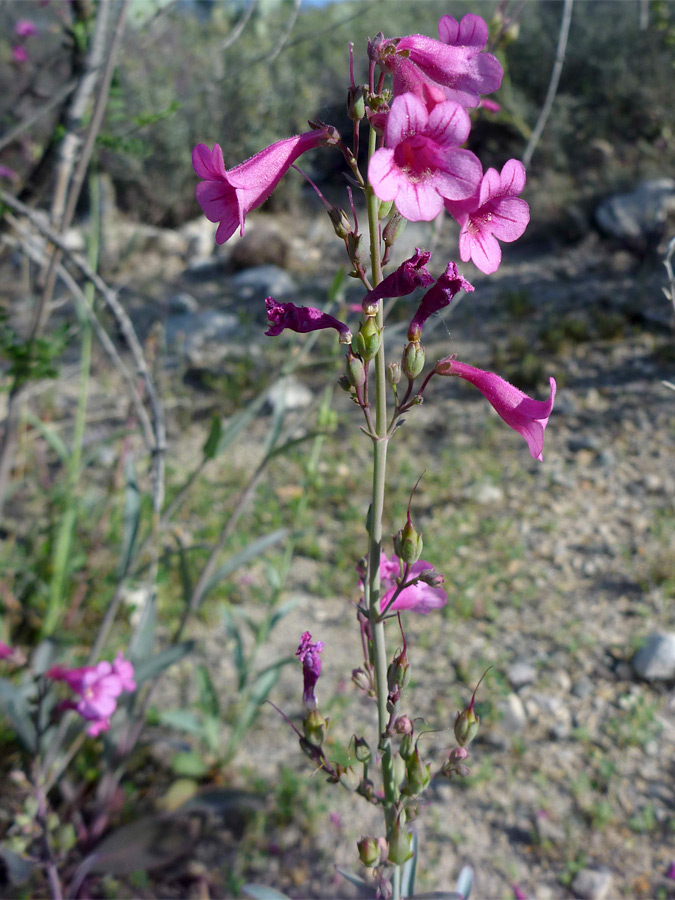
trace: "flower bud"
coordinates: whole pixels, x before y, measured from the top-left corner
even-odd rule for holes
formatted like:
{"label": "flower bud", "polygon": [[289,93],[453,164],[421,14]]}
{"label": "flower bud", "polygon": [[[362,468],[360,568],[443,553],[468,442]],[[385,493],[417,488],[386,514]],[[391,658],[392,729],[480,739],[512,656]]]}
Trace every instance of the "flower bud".
{"label": "flower bud", "polygon": [[346,376],[350,384],[355,387],[362,387],[366,380],[366,375],[363,360],[354,354],[350,348],[346,358]]}
{"label": "flower bud", "polygon": [[422,372],[425,362],[425,351],[423,346],[418,342],[410,342],[404,349],[402,364],[403,371],[407,378],[413,380]]}
{"label": "flower bud", "polygon": [[328,214],[334,229],[336,235],[342,239],[346,239],[353,231],[353,227],[343,210],[338,208],[333,207],[328,210]]}
{"label": "flower bud", "polygon": [[444,582],[444,576],[431,567],[430,569],[425,569],[419,576],[420,581],[432,587],[440,587]]}
{"label": "flower bud", "polygon": [[357,264],[362,262],[362,236],[351,231],[347,236],[347,249],[349,258],[353,263]]}
{"label": "flower bud", "polygon": [[403,649],[393,660],[388,669],[388,688],[391,693],[397,688],[404,688],[408,683],[410,676],[410,668],[405,645]]}
{"label": "flower bud", "polygon": [[380,201],[379,206],[378,213],[378,217],[381,221],[388,216],[391,212],[393,205],[393,201]]}
{"label": "flower bud", "polygon": [[338,386],[342,389],[348,393],[352,393],[353,387],[350,382],[346,375],[342,375],[338,380]]}
{"label": "flower bud", "polygon": [[397,362],[392,362],[387,366],[386,374],[389,384],[393,386],[398,385],[401,379],[401,365]]}
{"label": "flower bud", "polygon": [[389,845],[388,861],[396,865],[401,865],[413,856],[412,845],[412,834],[402,827],[399,819],[397,817],[387,834],[387,838]]}
{"label": "flower bud", "polygon": [[405,563],[411,565],[417,562],[421,555],[423,548],[423,543],[422,534],[417,533],[409,517],[408,518],[406,524],[398,533],[393,536],[394,553]]}
{"label": "flower bud", "polygon": [[402,759],[407,761],[410,757],[414,748],[414,740],[412,734],[405,734],[401,740],[399,748],[399,754]]}
{"label": "flower bud", "polygon": [[397,718],[394,724],[394,732],[398,734],[409,735],[413,734],[414,728],[413,723],[408,716],[404,715]]}
{"label": "flower bud", "polygon": [[371,681],[366,672],[361,668],[357,668],[352,671],[352,680],[356,687],[361,690],[369,693],[371,689]]}
{"label": "flower bud", "polygon": [[378,327],[376,322],[373,317],[368,317],[365,322],[361,327],[354,340],[356,352],[361,356],[364,361],[369,361],[375,357],[381,345],[382,339],[381,331]]}
{"label": "flower bud", "polygon": [[357,846],[360,860],[364,866],[371,868],[376,867],[380,860],[380,847],[378,842],[374,837],[368,836],[364,836],[357,842]]}
{"label": "flower bud", "polygon": [[374,797],[374,787],[373,782],[369,779],[363,778],[356,789],[356,793],[362,796],[369,801],[372,801]]}
{"label": "flower bud", "polygon": [[308,743],[316,747],[320,747],[324,741],[328,724],[328,720],[323,717],[318,709],[311,709],[303,722],[303,729],[305,737]]}
{"label": "flower bud", "polygon": [[397,239],[403,232],[407,224],[407,220],[396,210],[383,230],[383,238],[386,248],[392,247]]}
{"label": "flower bud", "polygon": [[370,762],[372,756],[368,741],[364,738],[355,738],[354,743],[354,750],[356,758],[359,762],[364,763]]}
{"label": "flower bud", "polygon": [[475,737],[479,729],[480,720],[473,708],[473,700],[471,705],[461,712],[458,712],[454,724],[454,731],[455,737],[459,745],[464,748],[468,746]]}
{"label": "flower bud", "polygon": [[422,792],[428,785],[431,779],[430,769],[430,765],[426,765],[422,762],[417,746],[408,758],[406,762],[406,784],[402,792],[411,796],[416,796]]}
{"label": "flower bud", "polygon": [[367,89],[367,85],[364,84],[360,85],[354,85],[348,89],[347,108],[349,117],[352,121],[357,122],[364,118],[365,114],[365,96]]}

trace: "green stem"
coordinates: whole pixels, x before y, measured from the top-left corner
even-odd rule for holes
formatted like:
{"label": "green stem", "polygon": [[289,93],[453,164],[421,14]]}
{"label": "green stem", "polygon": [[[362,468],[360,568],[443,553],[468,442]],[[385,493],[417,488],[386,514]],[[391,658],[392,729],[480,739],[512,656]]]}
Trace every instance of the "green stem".
{"label": "green stem", "polygon": [[[92,354],[93,333],[90,321],[83,309],[79,318],[82,331],[80,362],[80,377],[78,401],[73,429],[72,443],[66,478],[65,507],[62,513],[53,551],[52,565],[53,575],[51,579],[47,610],[42,628],[43,637],[52,634],[59,623],[64,603],[64,592],[67,580],[70,551],[77,518],[76,488],[80,477],[82,453],[86,422]],[[93,175],[90,179],[90,189],[92,213],[92,224],[89,237],[88,258],[90,266],[95,269],[98,263],[99,243],[98,213],[99,209],[98,178]],[[85,301],[89,306],[93,304],[95,289],[92,283],[88,282],[85,288]]]}
{"label": "green stem", "polygon": [[[366,600],[372,632],[372,648],[375,673],[378,715],[378,746],[382,755],[382,772],[385,802],[385,825],[391,821],[390,813],[399,798],[395,781],[391,742],[390,738],[384,736],[388,722],[387,701],[388,692],[387,677],[388,661],[385,634],[385,623],[379,618],[380,586],[380,560],[382,544],[382,525],[386,479],[386,463],[388,442],[387,431],[387,411],[385,350],[383,340],[375,358],[375,432],[377,437],[373,442],[373,467],[372,500],[369,521],[369,545]],[[381,246],[378,215],[379,202],[369,185],[366,189],[373,288],[382,281]],[[400,900],[400,881],[395,868],[393,881],[394,887],[393,900]],[[375,152],[377,136],[371,127],[369,138],[369,157]],[[383,305],[380,301],[377,316],[378,329],[383,330]]]}

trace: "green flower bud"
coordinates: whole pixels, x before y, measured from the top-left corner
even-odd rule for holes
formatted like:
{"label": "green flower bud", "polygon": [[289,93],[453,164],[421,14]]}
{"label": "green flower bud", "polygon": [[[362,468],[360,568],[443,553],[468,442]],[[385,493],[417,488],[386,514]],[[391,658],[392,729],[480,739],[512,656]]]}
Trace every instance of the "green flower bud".
{"label": "green flower bud", "polygon": [[399,753],[402,759],[407,761],[413,752],[414,742],[412,734],[405,734],[401,740],[399,749]]}
{"label": "green flower bud", "polygon": [[348,91],[347,108],[349,117],[352,121],[357,122],[364,118],[365,114],[365,95],[367,91],[367,85],[363,84],[350,87]]}
{"label": "green flower bud", "polygon": [[396,865],[401,865],[413,856],[412,845],[412,834],[401,826],[399,819],[396,819],[393,824],[387,835],[389,846],[388,861]]}
{"label": "green flower bud", "polygon": [[386,247],[393,246],[398,237],[402,234],[407,224],[407,220],[396,210],[383,230],[383,239]]}
{"label": "green flower bud", "polygon": [[423,346],[418,342],[410,342],[406,347],[403,354],[402,367],[403,371],[407,378],[413,380],[422,372],[425,362],[425,351]]}
{"label": "green flower bud", "polygon": [[388,669],[388,688],[391,693],[397,688],[402,689],[407,685],[410,678],[410,668],[405,645],[403,649],[393,660]]}
{"label": "green flower bud", "polygon": [[303,729],[305,737],[308,743],[316,747],[320,747],[324,741],[328,724],[328,720],[323,717],[318,709],[310,710],[303,722]]}
{"label": "green flower bud", "polygon": [[387,368],[386,374],[389,384],[393,386],[398,385],[401,379],[401,365],[397,362],[391,362]]}
{"label": "green flower bud", "polygon": [[372,687],[371,680],[366,672],[361,668],[357,668],[352,671],[352,680],[356,687],[363,691],[370,693]]}
{"label": "green flower bud", "polygon": [[366,763],[370,762],[372,754],[368,743],[365,738],[355,738],[354,743],[356,759],[362,763]]}
{"label": "green flower bud", "polygon": [[353,263],[357,264],[362,261],[362,236],[351,231],[347,236],[347,247],[349,258]]}
{"label": "green flower bud", "polygon": [[425,765],[422,761],[417,746],[406,762],[406,770],[407,780],[403,792],[411,796],[415,796],[421,793],[428,785],[431,779],[430,769],[430,765]]}
{"label": "green flower bud", "polygon": [[473,701],[470,706],[461,712],[458,712],[454,724],[454,733],[458,744],[462,747],[467,747],[475,737],[479,729],[480,719],[473,710]]}
{"label": "green flower bud", "polygon": [[393,201],[380,201],[378,212],[378,217],[381,221],[389,215],[393,206]]}
{"label": "green flower bud", "polygon": [[346,376],[350,384],[356,387],[362,387],[366,380],[366,375],[363,360],[354,354],[351,349],[346,357]]}
{"label": "green flower bud", "polygon": [[421,555],[423,548],[423,543],[422,534],[417,533],[409,517],[408,518],[406,524],[397,534],[393,536],[394,552],[403,562],[411,565],[418,561]]}
{"label": "green flower bud", "polygon": [[371,868],[376,867],[380,860],[380,846],[375,838],[368,836],[364,836],[357,842],[357,846],[360,860],[364,866]]}
{"label": "green flower bud", "polygon": [[342,239],[346,239],[353,231],[353,227],[343,210],[334,207],[328,210],[328,214],[334,229],[336,235]]}
{"label": "green flower bud", "polygon": [[365,361],[369,361],[375,357],[381,345],[382,339],[381,331],[378,327],[374,318],[368,317],[365,322],[361,327],[354,340],[354,345],[357,353]]}

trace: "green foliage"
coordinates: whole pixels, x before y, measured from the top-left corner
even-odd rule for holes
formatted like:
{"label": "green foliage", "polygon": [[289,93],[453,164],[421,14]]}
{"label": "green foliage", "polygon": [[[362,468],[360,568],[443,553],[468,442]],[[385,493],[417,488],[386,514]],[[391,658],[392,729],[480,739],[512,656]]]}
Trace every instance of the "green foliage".
{"label": "green foliage", "polygon": [[8,364],[6,371],[8,378],[8,384],[13,382],[19,387],[32,380],[57,378],[59,370],[57,361],[66,346],[68,335],[67,326],[53,329],[48,336],[32,340],[19,338],[14,331],[5,324],[0,316],[0,359],[4,359]]}

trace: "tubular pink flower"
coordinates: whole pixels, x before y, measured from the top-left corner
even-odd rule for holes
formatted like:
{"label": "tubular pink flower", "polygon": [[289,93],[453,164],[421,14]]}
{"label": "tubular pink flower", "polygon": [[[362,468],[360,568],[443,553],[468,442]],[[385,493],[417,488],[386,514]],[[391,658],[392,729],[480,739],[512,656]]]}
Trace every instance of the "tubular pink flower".
{"label": "tubular pink flower", "polygon": [[458,361],[452,356],[441,360],[436,365],[435,370],[437,374],[450,376],[456,375],[471,383],[479,389],[504,421],[525,439],[533,458],[542,460],[544,434],[554,403],[556,388],[555,378],[550,377],[550,395],[547,401],[535,401],[520,390],[494,373],[485,371]]}
{"label": "tubular pink flower", "polygon": [[453,100],[465,107],[477,107],[480,94],[490,94],[501,86],[503,68],[495,57],[483,51],[488,39],[488,29],[484,20],[478,16],[467,13],[459,23],[450,16],[444,16],[438,21],[439,40],[417,34],[399,38],[392,53],[391,45],[383,44],[379,58],[382,64],[393,73],[393,87],[395,97],[407,92],[415,93],[430,109],[438,102]]}
{"label": "tubular pink flower", "polygon": [[474,287],[459,274],[456,263],[449,261],[445,273],[441,275],[434,286],[424,296],[410,324],[407,336],[409,341],[416,342],[420,340],[423,327],[427,319],[434,313],[448,306],[456,294],[461,290],[468,292],[474,291]]}
{"label": "tubular pink flower", "polygon": [[3,642],[0,641],[0,660],[8,658],[12,656],[14,652],[13,648]]}
{"label": "tubular pink flower", "polygon": [[22,19],[17,21],[14,27],[14,32],[17,36],[25,38],[37,35],[38,34],[38,30],[35,24],[32,20]]}
{"label": "tubular pink flower", "polygon": [[410,221],[431,221],[442,211],[444,199],[458,201],[467,199],[477,192],[480,181],[482,168],[476,156],[469,151],[458,147],[467,139],[470,129],[470,119],[464,108],[454,101],[439,103],[429,113],[423,102],[409,92],[393,99],[385,128],[385,146],[374,153],[369,163],[368,178],[378,198],[385,201],[394,201],[400,214]]}
{"label": "tubular pink flower", "polygon": [[[390,607],[388,611],[396,611],[409,610],[423,614],[427,614],[433,610],[445,606],[447,602],[447,595],[445,591],[437,587],[432,587],[423,582],[419,582],[404,589]],[[396,556],[390,560],[383,551],[380,561],[380,575],[383,594],[380,603],[380,610],[386,609],[397,588],[395,581],[401,574],[400,564]],[[425,571],[434,569],[431,564],[423,560],[419,560],[409,567],[407,580],[411,580]]]}
{"label": "tubular pink flower", "polygon": [[28,53],[25,47],[17,45],[12,47],[12,58],[13,62],[20,65],[25,64],[28,60]]}
{"label": "tubular pink flower", "polygon": [[458,202],[446,200],[445,208],[461,226],[459,241],[460,257],[465,262],[471,259],[478,268],[488,275],[497,270],[501,261],[501,250],[498,241],[512,242],[521,237],[529,221],[529,207],[526,201],[518,198],[525,186],[526,174],[523,164],[519,160],[511,159],[505,163],[500,174],[491,167],[483,176],[478,193],[474,197]]}
{"label": "tubular pink flower", "polygon": [[101,661],[97,665],[70,669],[60,666],[54,666],[45,674],[49,679],[64,681],[74,693],[80,697],[77,701],[65,701],[60,704],[61,709],[75,709],[85,720],[91,722],[86,732],[91,736],[96,736],[110,727],[110,719],[116,708],[118,697],[125,691],[130,692],[136,689],[133,665],[122,657],[121,652],[112,664],[107,661]]}
{"label": "tubular pink flower", "polygon": [[314,690],[321,673],[321,653],[324,648],[324,643],[320,641],[313,643],[309,632],[304,632],[301,637],[301,641],[296,653],[303,667],[303,680],[304,684],[303,701],[307,709],[312,710],[317,708],[317,700]]}
{"label": "tubular pink flower", "polygon": [[285,328],[298,333],[307,333],[318,330],[333,328],[338,331],[340,343],[351,344],[352,336],[348,326],[332,316],[312,307],[298,307],[291,303],[279,303],[273,297],[269,297],[265,300],[270,328],[264,333],[269,336],[279,335]]}
{"label": "tubular pink flower", "polygon": [[364,306],[386,298],[396,298],[408,295],[418,288],[428,286],[434,282],[433,276],[429,273],[426,267],[431,255],[428,251],[422,251],[417,247],[415,254],[399,266],[397,270],[388,275],[378,286],[366,294],[363,302]]}
{"label": "tubular pink flower", "polygon": [[226,172],[221,147],[216,143],[211,151],[206,144],[198,144],[193,151],[193,167],[197,175],[204,180],[196,186],[196,197],[205,215],[210,221],[219,223],[216,235],[217,243],[222,244],[230,238],[238,226],[243,235],[246,215],[259,206],[269,197],[287,171],[302,154],[320,145],[337,142],[335,130],[326,125],[309,132],[277,142],[232,169]]}

